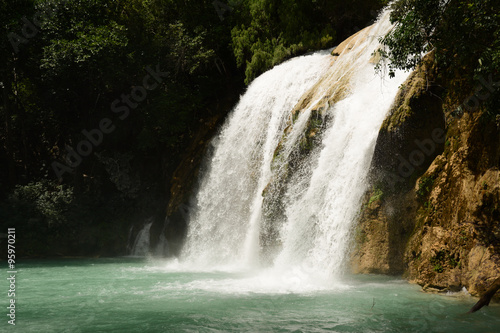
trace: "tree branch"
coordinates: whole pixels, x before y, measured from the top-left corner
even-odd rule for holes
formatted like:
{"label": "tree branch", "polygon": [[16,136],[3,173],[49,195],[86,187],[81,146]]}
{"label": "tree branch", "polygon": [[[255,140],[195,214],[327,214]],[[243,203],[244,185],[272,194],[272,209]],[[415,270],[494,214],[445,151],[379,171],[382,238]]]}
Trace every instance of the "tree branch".
{"label": "tree branch", "polygon": [[468,313],[473,313],[477,311],[483,307],[484,305],[488,306],[492,298],[495,294],[500,288],[500,278],[497,278],[489,288],[482,296],[478,302],[470,309]]}

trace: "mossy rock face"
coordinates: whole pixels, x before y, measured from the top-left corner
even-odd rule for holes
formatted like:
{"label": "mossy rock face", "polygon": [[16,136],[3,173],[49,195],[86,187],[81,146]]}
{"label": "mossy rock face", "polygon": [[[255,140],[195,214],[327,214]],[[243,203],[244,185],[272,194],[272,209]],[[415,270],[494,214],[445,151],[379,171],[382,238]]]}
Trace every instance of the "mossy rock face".
{"label": "mossy rock face", "polygon": [[324,119],[320,112],[321,111],[313,110],[307,124],[306,130],[303,138],[301,139],[299,147],[300,149],[300,154],[304,156],[301,157],[303,158],[310,153],[309,152],[317,145],[318,138],[322,132],[324,128]]}
{"label": "mossy rock face", "polygon": [[445,119],[440,95],[442,91],[441,87],[434,82],[435,72],[434,62],[432,56],[427,56],[421,66],[412,74],[402,87],[392,107],[379,132],[371,167],[371,175],[375,182],[383,182],[386,191],[398,192],[410,190],[414,185],[417,178],[424,173],[436,156],[443,152],[445,141]]}
{"label": "mossy rock face", "polygon": [[304,166],[310,155],[320,142],[321,136],[325,128],[327,117],[322,115],[327,106],[311,111],[305,127],[303,136],[293,148],[291,152],[285,152],[285,143],[292,129],[300,114],[303,110],[297,108],[293,110],[290,117],[291,121],[290,125],[284,130],[283,135],[275,150],[271,168],[273,172],[273,178],[265,188],[262,193],[263,199],[263,220],[261,225],[260,238],[261,246],[265,253],[269,249],[275,249],[279,247],[279,231],[286,218],[285,213],[285,205],[286,193],[290,180],[295,176],[297,172],[307,172],[308,168]]}
{"label": "mossy rock face", "polygon": [[[435,82],[433,65],[428,56],[425,62],[407,81],[380,131],[371,172],[374,191],[367,193],[357,230],[358,242],[352,261],[356,272],[391,272],[396,267],[402,267],[403,273],[411,282],[418,283],[427,291],[457,291],[465,287],[473,296],[480,296],[500,274],[500,127],[484,107],[457,115],[455,111],[463,100],[452,98],[453,91],[439,96],[440,88]],[[447,88],[453,87],[453,82],[439,82]],[[426,157],[419,163],[414,163],[418,154]],[[383,192],[382,201],[377,189]]]}
{"label": "mossy rock face", "polygon": [[358,223],[355,228],[355,244],[354,249],[351,253],[351,266],[353,273],[400,275],[404,273],[405,269],[404,256],[408,240],[414,229],[416,203],[413,193],[397,196],[384,193],[381,188],[376,185],[367,192],[363,200]]}
{"label": "mossy rock face", "polygon": [[496,118],[487,112],[483,112],[478,119],[477,125],[471,128],[470,135],[467,139],[466,145],[469,149],[467,150],[468,162],[467,167],[474,173],[479,175],[492,168],[499,167],[500,165],[500,124],[496,123]]}

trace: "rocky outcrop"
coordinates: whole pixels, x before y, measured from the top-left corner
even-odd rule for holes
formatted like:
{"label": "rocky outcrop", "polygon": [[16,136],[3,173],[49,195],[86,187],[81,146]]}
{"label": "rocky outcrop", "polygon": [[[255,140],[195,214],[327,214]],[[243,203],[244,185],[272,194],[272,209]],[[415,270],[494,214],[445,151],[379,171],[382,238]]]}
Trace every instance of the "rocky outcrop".
{"label": "rocky outcrop", "polygon": [[400,87],[400,91],[379,132],[372,163],[372,177],[375,184],[386,192],[396,193],[405,191],[412,187],[416,179],[422,175],[432,162],[444,150],[445,136],[445,118],[441,99],[442,87],[435,82],[436,70],[432,55],[429,55],[418,69],[412,73],[406,82]]}
{"label": "rocky outcrop", "polygon": [[352,254],[352,271],[355,273],[369,274],[367,273],[398,275],[403,274],[405,270],[404,257],[407,242],[414,227],[416,205],[412,193],[408,193],[402,196],[392,196],[388,197],[379,189],[372,189],[365,197],[360,217],[360,221],[355,231],[355,245]]}
{"label": "rocky outcrop", "polygon": [[431,55],[426,60],[408,80],[380,131],[372,166],[372,190],[367,193],[356,234],[356,248],[352,256],[353,271],[363,273],[373,272],[395,274],[403,273],[410,281],[421,285],[426,291],[437,291],[459,290],[465,286],[472,295],[481,295],[500,274],[500,127],[495,120],[495,116],[481,108],[463,113],[457,107],[460,101],[453,100],[444,93],[436,78],[436,69]]}
{"label": "rocky outcrop", "polygon": [[204,122],[200,129],[193,138],[191,143],[182,155],[181,161],[176,169],[172,174],[170,192],[166,215],[164,222],[153,224],[151,231],[151,247],[155,248],[162,235],[164,236],[167,244],[163,254],[168,256],[172,256],[178,255],[182,247],[183,242],[187,232],[188,207],[190,197],[195,190],[202,162],[207,153],[211,139],[224,117],[220,114],[216,114],[211,118]]}
{"label": "rocky outcrop", "polygon": [[487,114],[481,111],[473,113],[466,113],[459,119],[453,119],[448,128],[448,136],[444,153],[436,158],[425,174],[420,179],[415,188],[420,204],[416,219],[416,228],[408,243],[405,255],[405,260],[408,266],[407,273],[409,279],[427,288],[442,290],[456,290],[464,286],[474,295],[479,295],[485,291],[491,282],[500,276],[500,172],[498,168],[500,153],[499,147],[500,131],[495,122],[486,122]]}
{"label": "rocky outcrop", "polygon": [[356,231],[356,242],[352,263],[354,272],[363,273],[402,274],[405,270],[403,258],[407,242],[415,224],[416,214],[418,206],[413,189],[416,179],[422,175],[433,160],[444,148],[444,117],[440,95],[442,89],[433,82],[436,72],[432,56],[428,56],[421,66],[413,73],[401,87],[393,105],[379,132],[372,163],[370,176],[373,187],[366,195],[360,216],[360,222]]}

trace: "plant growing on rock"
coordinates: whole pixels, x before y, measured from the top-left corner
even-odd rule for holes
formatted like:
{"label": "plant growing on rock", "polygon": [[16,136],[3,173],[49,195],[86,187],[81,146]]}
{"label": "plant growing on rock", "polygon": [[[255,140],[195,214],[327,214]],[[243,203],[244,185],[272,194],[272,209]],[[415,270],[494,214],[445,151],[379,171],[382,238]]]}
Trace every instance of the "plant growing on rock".
{"label": "plant growing on rock", "polygon": [[418,188],[416,192],[417,195],[419,199],[424,199],[431,192],[433,184],[434,184],[435,177],[433,176],[423,176],[419,181]]}

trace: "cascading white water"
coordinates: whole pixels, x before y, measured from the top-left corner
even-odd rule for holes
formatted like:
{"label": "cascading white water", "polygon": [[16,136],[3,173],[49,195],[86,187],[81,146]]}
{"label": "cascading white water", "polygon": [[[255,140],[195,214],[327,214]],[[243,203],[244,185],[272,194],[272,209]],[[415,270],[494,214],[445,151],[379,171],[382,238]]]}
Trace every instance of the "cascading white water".
{"label": "cascading white water", "polygon": [[149,254],[150,248],[150,230],[153,223],[148,221],[144,226],[139,232],[137,235],[132,248],[131,255],[134,256],[146,256]]}
{"label": "cascading white water", "polygon": [[270,165],[273,157],[273,153],[281,137],[288,120],[290,111],[304,93],[316,83],[320,76],[328,68],[330,55],[325,51],[313,55],[296,58],[278,66],[257,78],[250,86],[232,113],[221,132],[213,141],[215,151],[203,178],[196,200],[196,208],[191,212],[187,240],[183,253],[183,257],[199,266],[232,265],[251,262],[258,250],[258,228],[262,199],[261,193],[271,177]]}
{"label": "cascading white water", "polygon": [[283,200],[285,204],[285,220],[279,227],[280,249],[273,262],[273,270],[282,274],[308,275],[330,282],[343,271],[351,230],[359,209],[362,196],[366,189],[366,179],[379,129],[400,86],[409,74],[396,72],[396,78],[389,80],[375,75],[372,54],[379,46],[378,39],[391,29],[387,10],[372,28],[360,33],[354,45],[340,55],[336,61],[326,52],[295,58],[265,73],[254,81],[233,111],[219,135],[213,141],[214,153],[206,168],[190,217],[188,234],[181,261],[200,269],[224,266],[249,267],[259,262],[259,237],[263,206],[262,192],[273,178],[273,160],[276,148],[287,131],[283,156],[288,157],[303,137],[311,109],[302,110],[291,127],[290,113],[303,94],[322,79],[323,83],[315,88],[319,93],[314,95],[317,101],[330,98],[331,90],[327,87],[337,84],[340,90],[347,90],[347,96],[324,111],[330,116],[320,143],[308,157],[303,167],[311,172],[296,172],[287,184]]}

